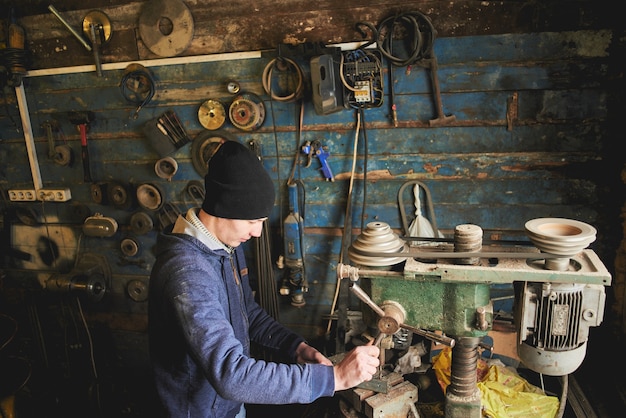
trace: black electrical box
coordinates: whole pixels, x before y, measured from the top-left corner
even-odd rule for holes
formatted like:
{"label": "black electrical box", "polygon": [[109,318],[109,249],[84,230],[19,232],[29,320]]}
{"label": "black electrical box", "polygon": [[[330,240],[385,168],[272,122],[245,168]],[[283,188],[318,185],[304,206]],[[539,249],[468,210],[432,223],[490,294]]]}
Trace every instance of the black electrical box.
{"label": "black electrical box", "polygon": [[320,115],[327,115],[344,109],[343,97],[344,98],[343,88],[340,77],[340,62],[341,56],[337,54],[325,54],[319,56],[313,57],[310,62],[312,91],[313,101],[316,113]]}

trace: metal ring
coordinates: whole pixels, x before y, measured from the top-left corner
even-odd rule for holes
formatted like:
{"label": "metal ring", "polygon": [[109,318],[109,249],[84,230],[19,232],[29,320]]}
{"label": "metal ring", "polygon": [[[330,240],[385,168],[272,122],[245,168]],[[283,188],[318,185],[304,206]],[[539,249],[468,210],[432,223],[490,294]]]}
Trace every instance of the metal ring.
{"label": "metal ring", "polygon": [[140,247],[137,241],[131,238],[125,238],[121,241],[120,245],[120,249],[122,253],[126,256],[133,257],[137,255],[139,253]]}

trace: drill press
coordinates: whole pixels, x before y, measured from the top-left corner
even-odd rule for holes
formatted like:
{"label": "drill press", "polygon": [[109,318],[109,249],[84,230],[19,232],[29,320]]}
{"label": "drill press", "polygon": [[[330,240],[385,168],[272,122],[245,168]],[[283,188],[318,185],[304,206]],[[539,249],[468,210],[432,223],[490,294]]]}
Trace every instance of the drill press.
{"label": "drill press", "polygon": [[440,331],[453,342],[450,384],[446,390],[445,413],[446,418],[481,418],[481,402],[476,373],[480,347],[483,339],[492,328],[494,315],[490,292],[491,284],[512,284],[515,292],[514,315],[518,337],[517,351],[524,365],[535,372],[552,376],[563,376],[571,373],[579,367],[585,356],[590,327],[601,325],[605,300],[605,287],[611,284],[611,276],[596,254],[586,247],[595,240],[596,229],[582,222],[560,218],[540,218],[527,222],[525,228],[530,241],[529,245],[495,245],[483,248],[482,229],[475,225],[460,225],[455,228],[454,245],[410,247],[384,222],[371,222],[353,244],[348,253],[353,265],[338,264],[337,271],[339,279],[349,278],[358,288],[353,292],[371,308],[363,307],[364,323],[379,325],[389,321],[385,312],[373,308],[371,304],[383,306],[393,303],[402,307],[402,317],[398,327],[421,332],[428,338],[428,332]]}

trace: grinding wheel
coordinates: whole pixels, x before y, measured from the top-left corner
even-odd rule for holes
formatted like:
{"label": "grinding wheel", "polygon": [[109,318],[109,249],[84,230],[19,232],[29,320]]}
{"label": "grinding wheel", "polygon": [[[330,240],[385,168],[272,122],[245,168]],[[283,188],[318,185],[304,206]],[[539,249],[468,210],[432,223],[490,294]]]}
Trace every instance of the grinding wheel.
{"label": "grinding wheel", "polygon": [[139,32],[142,40],[148,49],[155,54],[164,57],[171,57],[179,54],[186,50],[193,38],[194,30],[194,24],[192,15],[188,7],[181,0],[158,0],[145,3],[139,18]]}

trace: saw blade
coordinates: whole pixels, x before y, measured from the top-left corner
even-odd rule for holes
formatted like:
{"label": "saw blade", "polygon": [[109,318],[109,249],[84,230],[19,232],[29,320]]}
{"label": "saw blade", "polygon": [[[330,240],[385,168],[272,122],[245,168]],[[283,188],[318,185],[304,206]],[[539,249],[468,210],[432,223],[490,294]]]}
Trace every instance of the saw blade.
{"label": "saw blade", "polygon": [[226,112],[222,103],[217,100],[209,99],[201,104],[198,111],[198,118],[201,125],[208,130],[215,130],[222,127],[226,119]]}

